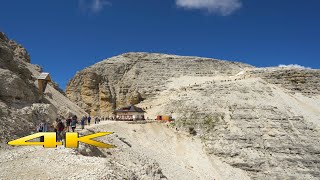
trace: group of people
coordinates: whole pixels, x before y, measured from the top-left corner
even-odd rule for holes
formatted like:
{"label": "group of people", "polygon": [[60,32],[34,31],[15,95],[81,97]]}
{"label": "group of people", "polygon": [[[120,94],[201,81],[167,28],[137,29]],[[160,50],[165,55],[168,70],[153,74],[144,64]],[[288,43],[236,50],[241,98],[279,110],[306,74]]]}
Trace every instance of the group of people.
{"label": "group of people", "polygon": [[[65,133],[66,132],[71,132],[69,131],[75,132],[75,130],[77,126],[77,124],[80,124],[81,125],[81,129],[84,129],[86,124],[89,125],[90,125],[92,118],[89,116],[83,116],[80,121],[79,123],[78,118],[76,115],[74,115],[69,117],[64,120],[61,118],[57,118],[52,125],[53,131],[56,132],[56,137],[57,141],[61,141],[64,139]],[[40,132],[47,132],[48,130],[48,126],[46,122],[44,121],[37,126],[37,131]],[[99,124],[101,120],[100,119],[99,117],[95,117],[94,122],[96,123],[94,124]],[[40,137],[40,142],[44,142],[44,137]]]}

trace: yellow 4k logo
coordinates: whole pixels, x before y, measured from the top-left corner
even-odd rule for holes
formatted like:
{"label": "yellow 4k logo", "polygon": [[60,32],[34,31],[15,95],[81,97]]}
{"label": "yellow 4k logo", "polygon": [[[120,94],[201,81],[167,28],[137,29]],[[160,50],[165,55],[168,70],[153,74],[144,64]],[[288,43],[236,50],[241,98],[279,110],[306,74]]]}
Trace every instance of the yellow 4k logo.
{"label": "yellow 4k logo", "polygon": [[[9,145],[22,146],[41,146],[41,145],[46,148],[55,148],[59,145],[61,145],[64,143],[60,142],[56,142],[56,133],[54,132],[40,132],[42,133],[38,133],[21,138],[8,142]],[[89,135],[80,137],[78,137],[78,133],[74,132],[67,132],[66,135],[65,140],[65,144],[64,144],[66,148],[77,148],[79,143],[80,142],[103,148],[111,148],[115,147],[115,146],[108,144],[107,144],[93,140],[91,139],[98,137],[112,134],[112,132],[102,132]],[[40,136],[44,136],[44,142],[26,142],[28,141],[37,138],[42,137]]]}

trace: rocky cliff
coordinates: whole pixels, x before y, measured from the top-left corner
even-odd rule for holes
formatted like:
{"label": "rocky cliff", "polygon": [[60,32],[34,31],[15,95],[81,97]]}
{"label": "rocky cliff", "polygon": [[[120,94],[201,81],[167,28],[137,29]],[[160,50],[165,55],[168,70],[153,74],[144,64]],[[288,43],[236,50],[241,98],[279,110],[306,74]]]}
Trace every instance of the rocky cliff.
{"label": "rocky cliff", "polygon": [[153,119],[159,114],[171,115],[176,119],[175,126],[190,133],[201,137],[205,145],[206,151],[212,158],[212,162],[215,163],[215,159],[229,164],[231,168],[244,172],[254,179],[288,179],[292,178],[303,179],[320,179],[320,128],[320,90],[320,70],[295,68],[256,68],[246,64],[205,58],[143,53],[127,53],[100,62],[77,73],[73,79],[69,82],[66,93],[69,98],[90,113],[107,116],[115,108],[130,103],[136,104],[146,110],[146,117]]}
{"label": "rocky cliff", "polygon": [[5,34],[0,32],[0,82],[1,86],[0,91],[0,142],[4,142],[10,139],[15,139],[15,138],[30,134],[31,131],[35,131],[39,122],[44,120],[50,123],[59,115],[64,116],[68,113],[71,113],[81,115],[85,113],[84,111],[73,103],[66,97],[58,91],[59,89],[55,83],[50,83],[47,87],[44,97],[40,103],[40,99],[37,86],[37,78],[42,70],[39,66],[30,64],[30,56],[23,46],[8,38]]}

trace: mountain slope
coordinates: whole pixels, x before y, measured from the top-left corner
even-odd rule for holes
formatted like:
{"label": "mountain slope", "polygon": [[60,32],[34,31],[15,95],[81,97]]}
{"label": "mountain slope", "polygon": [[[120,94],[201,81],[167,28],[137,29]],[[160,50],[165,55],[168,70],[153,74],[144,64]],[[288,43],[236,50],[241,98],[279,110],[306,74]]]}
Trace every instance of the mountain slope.
{"label": "mountain slope", "polygon": [[291,68],[290,67],[256,68],[245,64],[194,57],[185,57],[170,55],[139,53],[129,53],[105,60],[77,73],[75,77],[69,82],[67,89],[67,95],[72,101],[76,102],[88,112],[107,116],[111,114],[112,109],[128,103],[136,104],[146,110],[146,117],[152,119],[159,115],[171,115],[176,119],[175,124],[179,129],[195,133],[202,138],[208,154],[219,159],[230,166],[246,173],[252,178],[257,179],[276,178],[281,179],[285,178],[318,179],[320,175],[320,144],[319,140],[320,134],[320,70]]}

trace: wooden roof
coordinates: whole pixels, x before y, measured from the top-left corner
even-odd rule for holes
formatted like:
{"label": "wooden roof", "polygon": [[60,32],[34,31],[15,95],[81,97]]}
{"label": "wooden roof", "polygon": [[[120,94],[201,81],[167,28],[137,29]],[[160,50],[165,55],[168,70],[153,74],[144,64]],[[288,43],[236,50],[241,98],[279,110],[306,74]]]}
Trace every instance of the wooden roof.
{"label": "wooden roof", "polygon": [[146,112],[141,108],[137,107],[133,105],[128,105],[130,106],[123,107],[116,110],[113,112]]}
{"label": "wooden roof", "polygon": [[42,73],[41,73],[37,79],[40,80],[44,80],[51,81],[51,78],[49,73],[44,73],[46,72]]}

